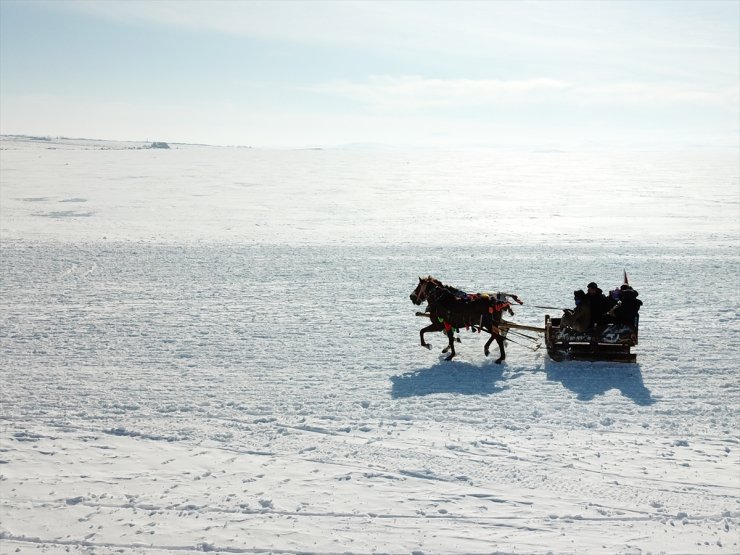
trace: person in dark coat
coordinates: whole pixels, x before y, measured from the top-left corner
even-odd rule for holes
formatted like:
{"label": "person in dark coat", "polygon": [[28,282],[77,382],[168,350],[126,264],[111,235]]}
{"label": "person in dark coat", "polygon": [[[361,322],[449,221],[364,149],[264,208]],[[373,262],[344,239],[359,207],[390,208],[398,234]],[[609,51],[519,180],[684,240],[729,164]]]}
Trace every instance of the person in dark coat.
{"label": "person in dark coat", "polygon": [[618,322],[625,324],[632,327],[636,327],[637,318],[638,312],[643,303],[638,297],[639,293],[628,285],[622,285],[620,292],[620,305],[613,311]]}
{"label": "person in dark coat", "polygon": [[605,312],[602,318],[602,325],[606,326],[617,322],[617,319],[615,315],[615,309],[621,305],[620,297],[622,292],[619,288],[615,288],[608,293],[605,297],[605,304],[604,306]]}
{"label": "person in dark coat", "polygon": [[591,313],[591,327],[597,327],[601,325],[604,319],[605,313],[609,310],[607,298],[595,282],[590,282],[587,287],[587,293],[585,302],[589,305]]}

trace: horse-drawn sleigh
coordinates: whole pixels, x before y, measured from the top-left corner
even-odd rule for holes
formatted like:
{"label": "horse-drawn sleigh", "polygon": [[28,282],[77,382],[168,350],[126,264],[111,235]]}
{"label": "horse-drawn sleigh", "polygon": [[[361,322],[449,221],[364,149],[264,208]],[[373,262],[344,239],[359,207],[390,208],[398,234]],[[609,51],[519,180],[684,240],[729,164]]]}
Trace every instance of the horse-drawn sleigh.
{"label": "horse-drawn sleigh", "polygon": [[[411,301],[417,305],[427,302],[427,312],[416,312],[417,316],[429,317],[431,324],[420,330],[420,340],[423,347],[430,348],[424,337],[427,332],[444,331],[448,338],[448,344],[443,353],[449,352],[447,361],[456,356],[455,345],[455,332],[465,328],[477,332],[485,331],[491,335],[484,347],[484,355],[489,356],[491,343],[495,340],[499,348],[500,356],[495,361],[498,365],[506,358],[505,341],[513,341],[535,352],[541,346],[538,338],[522,333],[522,330],[543,333],[547,352],[551,359],[558,362],[568,360],[635,362],[637,357],[630,349],[637,344],[639,317],[635,311],[634,321],[610,323],[581,331],[579,326],[572,327],[572,311],[566,310],[562,319],[545,316],[545,327],[539,327],[519,324],[503,319],[503,312],[513,314],[512,301],[520,305],[524,304],[516,294],[506,292],[469,294],[429,277],[419,279],[419,283],[410,296]],[[507,337],[510,332],[516,335],[517,339]]]}

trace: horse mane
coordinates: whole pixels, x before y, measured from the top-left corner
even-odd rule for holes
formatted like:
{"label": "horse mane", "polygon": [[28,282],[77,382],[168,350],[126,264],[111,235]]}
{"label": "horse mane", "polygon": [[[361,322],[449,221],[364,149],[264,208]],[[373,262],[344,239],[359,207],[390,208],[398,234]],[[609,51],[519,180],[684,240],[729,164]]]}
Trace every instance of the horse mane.
{"label": "horse mane", "polygon": [[453,286],[443,283],[438,279],[430,275],[423,279],[440,288],[444,289],[456,296],[460,295],[465,296],[480,297],[492,299],[499,301],[506,301],[510,297],[517,297],[514,294],[500,291],[492,292],[488,291],[476,293],[468,293]]}
{"label": "horse mane", "polygon": [[433,284],[438,287],[442,287],[445,288],[449,287],[444,284],[438,279],[430,275],[426,276],[428,277],[422,279],[422,281],[426,281]]}
{"label": "horse mane", "polygon": [[443,283],[439,280],[430,275],[425,279],[438,287],[445,289],[449,292],[453,294],[458,294],[467,295],[469,294],[453,286]]}

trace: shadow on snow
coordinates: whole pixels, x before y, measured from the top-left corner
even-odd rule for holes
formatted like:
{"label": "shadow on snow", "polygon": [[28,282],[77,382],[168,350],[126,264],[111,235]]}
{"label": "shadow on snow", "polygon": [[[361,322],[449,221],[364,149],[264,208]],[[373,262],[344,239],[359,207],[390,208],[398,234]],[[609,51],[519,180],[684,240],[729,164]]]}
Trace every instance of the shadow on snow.
{"label": "shadow on snow", "polygon": [[655,402],[649,389],[644,385],[640,365],[636,364],[622,364],[571,362],[554,362],[545,360],[545,371],[548,381],[558,381],[565,387],[577,395],[578,400],[589,401],[613,389],[619,390],[621,394],[641,406],[651,405]]}
{"label": "shadow on snow", "polygon": [[491,395],[504,391],[508,387],[497,387],[496,382],[503,380],[503,366],[491,363],[479,365],[458,361],[451,363],[444,360],[432,366],[392,377],[392,398],[403,398],[441,393],[454,393],[468,395]]}
{"label": "shadow on snow", "polygon": [[[393,398],[404,398],[442,393],[454,393],[466,395],[491,395],[505,391],[509,387],[497,385],[505,379],[503,375],[506,366],[489,363],[478,365],[460,361],[453,362],[441,361],[431,366],[391,377]],[[545,359],[544,369],[547,379],[553,382],[559,382],[567,389],[575,393],[579,401],[590,401],[614,389],[618,390],[623,396],[640,406],[648,406],[656,403],[650,391],[644,384],[640,364],[622,364],[571,362],[555,362]]]}

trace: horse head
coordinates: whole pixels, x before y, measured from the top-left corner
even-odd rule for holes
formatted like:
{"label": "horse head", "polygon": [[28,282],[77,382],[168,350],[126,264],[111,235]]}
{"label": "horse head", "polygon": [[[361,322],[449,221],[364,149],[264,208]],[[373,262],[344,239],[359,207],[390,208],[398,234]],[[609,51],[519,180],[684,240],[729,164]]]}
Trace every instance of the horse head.
{"label": "horse head", "polygon": [[410,296],[411,301],[416,305],[420,305],[427,299],[430,292],[440,286],[441,286],[441,282],[440,282],[431,276],[424,278],[419,277],[419,283]]}

